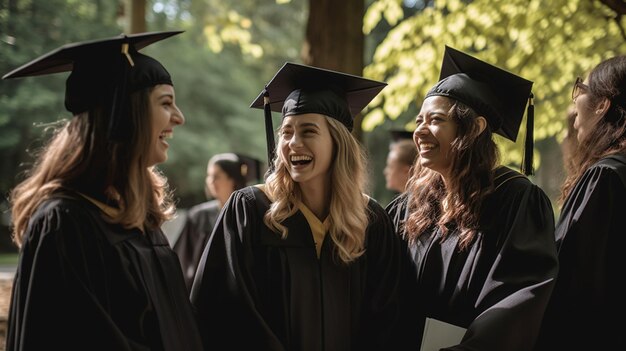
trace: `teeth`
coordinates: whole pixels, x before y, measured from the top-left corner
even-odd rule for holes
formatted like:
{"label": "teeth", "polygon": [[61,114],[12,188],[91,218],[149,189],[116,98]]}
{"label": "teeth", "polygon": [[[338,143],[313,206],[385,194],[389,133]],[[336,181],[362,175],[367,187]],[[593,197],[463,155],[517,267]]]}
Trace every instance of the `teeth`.
{"label": "teeth", "polygon": [[435,147],[435,144],[433,143],[419,143],[420,148],[423,149],[430,149]]}
{"label": "teeth", "polygon": [[172,139],[173,137],[173,132],[164,132],[160,134],[159,138],[162,139]]}
{"label": "teeth", "polygon": [[309,161],[313,159],[309,156],[301,155],[293,155],[295,156],[291,156],[290,161],[291,159],[291,162],[305,161]]}

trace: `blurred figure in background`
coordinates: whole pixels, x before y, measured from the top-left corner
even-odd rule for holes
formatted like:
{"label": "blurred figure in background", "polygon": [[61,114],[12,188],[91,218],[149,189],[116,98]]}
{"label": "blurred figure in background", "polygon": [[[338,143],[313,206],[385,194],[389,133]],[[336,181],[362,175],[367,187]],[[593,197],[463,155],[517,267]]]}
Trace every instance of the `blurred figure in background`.
{"label": "blurred figure in background", "polygon": [[215,224],[218,216],[223,206],[233,192],[246,186],[250,183],[259,182],[261,177],[260,162],[254,158],[233,153],[221,153],[213,156],[209,161],[207,167],[207,175],[205,179],[205,190],[207,198],[213,199],[190,208],[186,215],[184,225],[180,235],[173,247],[179,257],[183,271],[187,288],[191,288],[198,262]]}
{"label": "blurred figure in background", "polygon": [[413,131],[395,130],[391,131],[392,141],[389,146],[389,152],[386,161],[386,165],[383,171],[386,183],[386,188],[397,194],[401,193],[405,191],[406,184],[410,176],[411,169],[417,156],[417,149],[413,139]]}

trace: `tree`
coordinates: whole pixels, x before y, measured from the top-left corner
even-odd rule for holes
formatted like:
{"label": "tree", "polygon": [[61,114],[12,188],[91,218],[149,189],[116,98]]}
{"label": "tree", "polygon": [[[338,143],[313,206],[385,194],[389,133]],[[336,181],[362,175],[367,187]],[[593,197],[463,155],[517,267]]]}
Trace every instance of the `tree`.
{"label": "tree", "polygon": [[[373,61],[364,71],[369,76],[385,80],[390,84],[382,93],[383,97],[375,109],[365,117],[363,130],[372,130],[388,119],[398,119],[415,102],[420,103],[428,89],[437,81],[445,44],[469,53],[505,69],[534,81],[535,109],[535,140],[541,140],[555,136],[562,137],[567,107],[571,103],[569,92],[575,76],[582,75],[603,59],[624,51],[623,19],[604,3],[624,6],[623,1],[555,0],[550,1],[532,0],[444,0],[420,2],[427,5],[423,10],[403,19],[402,0],[378,0],[367,10],[364,29],[369,33],[383,18],[395,26],[376,50]],[[517,163],[521,160],[522,138],[518,138],[518,145],[504,142],[500,144],[504,163]]]}
{"label": "tree", "polygon": [[[309,0],[309,14],[307,22],[305,41],[302,48],[302,58],[304,63],[309,65],[343,72],[355,75],[362,75],[364,64],[364,37],[363,30],[364,0],[344,0],[340,1],[330,0]],[[358,115],[355,119],[353,134],[357,139],[362,140],[361,125],[362,116]]]}

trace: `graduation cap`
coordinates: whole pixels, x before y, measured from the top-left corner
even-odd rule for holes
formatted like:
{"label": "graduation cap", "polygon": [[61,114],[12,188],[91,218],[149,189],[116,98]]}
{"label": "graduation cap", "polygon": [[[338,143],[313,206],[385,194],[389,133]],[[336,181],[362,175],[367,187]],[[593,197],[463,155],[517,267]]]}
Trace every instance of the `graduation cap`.
{"label": "graduation cap", "polygon": [[524,158],[522,166],[523,174],[532,175],[533,137],[534,112],[532,88],[533,82],[506,71],[462,52],[446,46],[439,81],[425,96],[446,96],[459,101],[471,107],[480,115],[484,116],[493,131],[512,141],[516,140],[527,105],[528,109]]}
{"label": "graduation cap", "polygon": [[310,66],[287,62],[280,69],[252,103],[250,108],[263,108],[265,112],[266,138],[268,150],[268,163],[271,171],[274,149],[274,133],[272,122],[271,111],[282,112],[282,117],[311,113],[322,114],[340,121],[351,131],[353,127],[353,118],[365,108],[371,101],[387,84],[383,82],[368,79],[358,76]]}
{"label": "graduation cap", "polygon": [[413,140],[413,136],[414,132],[413,131],[399,130],[390,130],[392,141],[396,142],[402,140]]}
{"label": "graduation cap", "polygon": [[43,75],[71,71],[66,83],[65,100],[66,109],[76,115],[98,106],[110,108],[109,138],[114,141],[123,141],[128,139],[131,134],[130,120],[128,116],[128,97],[133,92],[159,84],[172,84],[171,77],[165,68],[156,60],[137,51],[153,43],[183,32],[181,31],[164,31],[133,34],[102,39],[66,44],[4,75],[4,79]]}
{"label": "graduation cap", "polygon": [[241,165],[241,173],[246,179],[247,183],[257,183],[261,181],[262,177],[262,167],[261,162],[257,159],[246,155],[240,154],[236,154],[240,161]]}

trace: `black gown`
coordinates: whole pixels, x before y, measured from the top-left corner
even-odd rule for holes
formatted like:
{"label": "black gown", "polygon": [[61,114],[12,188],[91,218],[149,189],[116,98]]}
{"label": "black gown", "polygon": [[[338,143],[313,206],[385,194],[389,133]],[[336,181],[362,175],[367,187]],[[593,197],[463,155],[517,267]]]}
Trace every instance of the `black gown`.
{"label": "black gown", "polygon": [[333,244],[330,235],[326,235],[318,259],[311,230],[303,213],[299,211],[282,223],[290,229],[286,240],[263,224],[263,216],[271,202],[258,187],[248,187],[234,192],[225,206],[201,259],[190,297],[198,313],[200,331],[204,339],[206,350],[283,350],[312,351],[387,350],[398,313],[397,293],[400,259],[400,243],[383,208],[373,200],[369,201],[370,220],[366,235],[366,253],[353,263],[346,265],[333,256]]}
{"label": "black gown", "polygon": [[44,350],[202,350],[201,341],[183,280],[180,265],[164,234],[159,230],[142,233],[137,229],[125,229],[118,225],[105,222],[100,209],[89,201],[77,195],[52,198],[46,201],[33,214],[25,234],[15,277],[8,321],[7,351]]}
{"label": "black gown", "polygon": [[178,254],[182,267],[186,285],[190,289],[194,278],[196,269],[204,248],[216,223],[220,210],[219,201],[215,200],[211,200],[192,207],[187,213],[181,233],[173,246],[174,251]]}
{"label": "black gown", "polygon": [[626,298],[623,291],[621,278],[626,272],[624,265],[624,250],[626,243],[626,156],[613,155],[600,161],[588,169],[575,186],[564,203],[556,230],[556,236],[559,253],[560,270],[551,300],[547,310],[538,344],[536,350],[626,350]]}
{"label": "black gown", "polygon": [[[516,351],[530,351],[534,344],[547,302],[552,291],[558,268],[554,238],[554,219],[551,204],[544,192],[519,173],[501,166],[496,171],[495,182],[496,190],[486,198],[481,211],[481,218],[476,238],[465,251],[460,252],[457,245],[459,232],[451,224],[448,238],[444,242],[440,241],[441,233],[439,229],[434,229],[420,236],[416,245],[410,245],[405,241],[406,256],[403,285],[403,300],[402,335],[410,336],[403,341],[405,350],[419,350],[425,317],[433,318],[468,329],[460,345],[451,345],[444,350]],[[388,205],[387,210],[398,229],[407,216],[408,193],[405,193]]]}

